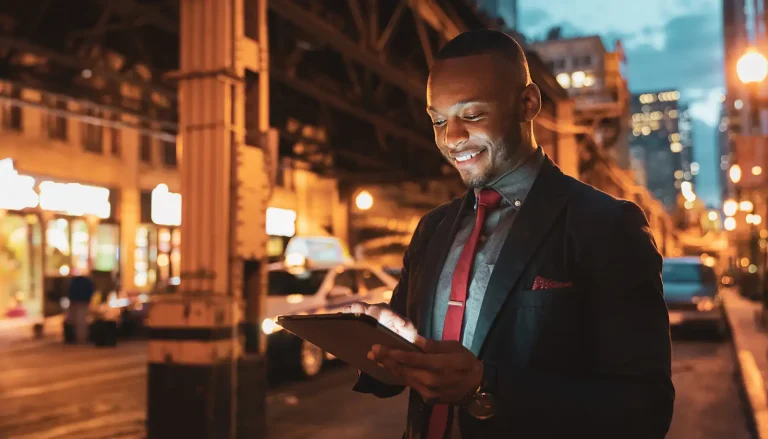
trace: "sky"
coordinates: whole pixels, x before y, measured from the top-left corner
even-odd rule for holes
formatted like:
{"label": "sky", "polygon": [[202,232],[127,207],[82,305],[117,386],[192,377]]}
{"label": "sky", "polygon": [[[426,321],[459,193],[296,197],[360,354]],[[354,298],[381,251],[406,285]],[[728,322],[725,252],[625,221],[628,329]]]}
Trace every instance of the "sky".
{"label": "sky", "polygon": [[561,25],[564,37],[591,35],[600,35],[608,48],[613,49],[616,40],[620,38],[627,57],[627,77],[630,89],[634,93],[664,89],[679,89],[682,103],[689,103],[694,122],[694,160],[700,163],[700,172],[697,177],[695,191],[708,204],[719,205],[719,160],[715,132],[719,121],[720,99],[724,91],[722,20],[721,0],[518,0],[518,29],[529,39],[543,39],[549,29]]}

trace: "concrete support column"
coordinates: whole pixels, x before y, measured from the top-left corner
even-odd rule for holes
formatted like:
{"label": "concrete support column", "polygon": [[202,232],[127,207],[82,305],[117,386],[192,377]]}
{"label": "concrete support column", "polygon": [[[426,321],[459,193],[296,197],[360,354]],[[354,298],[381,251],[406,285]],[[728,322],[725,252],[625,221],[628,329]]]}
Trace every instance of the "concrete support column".
{"label": "concrete support column", "polygon": [[[149,311],[150,324],[148,398],[148,438],[182,437],[191,439],[265,437],[265,382],[263,357],[259,355],[244,356],[239,331],[243,318],[243,255],[238,249],[251,247],[244,245],[238,232],[239,209],[249,204],[239,196],[239,186],[248,183],[237,179],[237,170],[253,157],[245,152],[245,69],[253,58],[265,53],[266,39],[257,43],[244,37],[245,3],[257,6],[261,34],[266,35],[266,0],[180,0],[179,136],[182,209],[181,282],[178,293],[153,302]],[[264,165],[249,167],[248,179],[267,179]],[[252,222],[262,225],[254,239],[267,245],[263,222],[253,217]],[[256,276],[263,277],[263,270],[256,269]]]}

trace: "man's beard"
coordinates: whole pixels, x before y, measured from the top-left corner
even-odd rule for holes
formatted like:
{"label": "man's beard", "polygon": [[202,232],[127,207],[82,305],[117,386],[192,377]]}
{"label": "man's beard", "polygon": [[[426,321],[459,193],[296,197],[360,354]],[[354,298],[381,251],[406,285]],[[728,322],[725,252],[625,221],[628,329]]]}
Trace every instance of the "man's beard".
{"label": "man's beard", "polygon": [[[510,153],[507,146],[503,144],[500,144],[486,149],[488,154],[489,166],[483,170],[483,172],[479,174],[475,174],[465,177],[460,173],[462,180],[467,187],[471,189],[477,189],[486,187],[501,175],[496,175],[497,169],[495,169],[494,164],[498,164],[508,162],[509,160]],[[445,158],[451,163],[452,159],[446,156]],[[494,153],[494,157],[490,155]]]}

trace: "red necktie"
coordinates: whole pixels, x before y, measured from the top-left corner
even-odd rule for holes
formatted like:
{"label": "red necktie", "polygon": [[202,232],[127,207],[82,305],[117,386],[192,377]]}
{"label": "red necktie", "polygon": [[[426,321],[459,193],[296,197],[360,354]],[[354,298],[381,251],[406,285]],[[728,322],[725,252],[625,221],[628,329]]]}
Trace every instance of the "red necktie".
{"label": "red necktie", "polygon": [[[479,192],[477,199],[477,213],[474,227],[462,250],[453,275],[450,300],[444,324],[442,340],[449,340],[460,341],[470,276],[478,241],[481,234],[487,213],[497,208],[501,200],[501,195],[493,189],[484,189]],[[450,406],[446,404],[438,404],[433,407],[428,430],[428,439],[443,439],[446,431]]]}

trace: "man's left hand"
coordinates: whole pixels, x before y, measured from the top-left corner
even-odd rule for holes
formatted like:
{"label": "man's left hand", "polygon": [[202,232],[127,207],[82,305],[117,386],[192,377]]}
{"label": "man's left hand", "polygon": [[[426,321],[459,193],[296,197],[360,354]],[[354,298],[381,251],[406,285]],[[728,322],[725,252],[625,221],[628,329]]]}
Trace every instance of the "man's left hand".
{"label": "man's left hand", "polygon": [[415,340],[425,353],[408,352],[399,350],[393,350],[380,345],[374,345],[368,357],[403,378],[406,385],[418,391],[427,404],[444,403],[454,404],[459,402],[474,391],[480,384],[482,380],[483,370],[482,362],[470,351],[457,341],[438,341],[428,340],[420,336]]}

